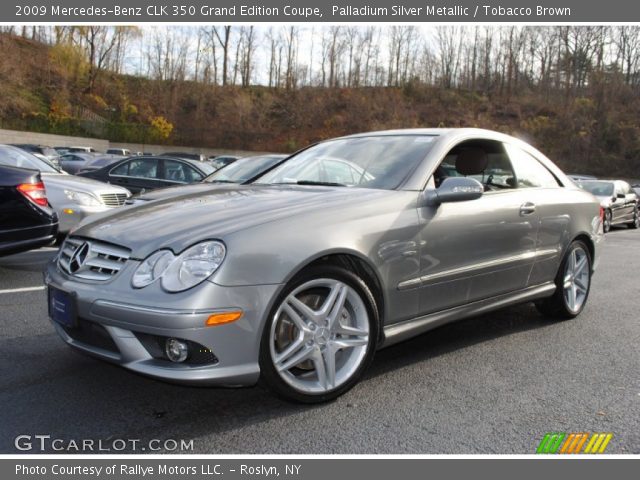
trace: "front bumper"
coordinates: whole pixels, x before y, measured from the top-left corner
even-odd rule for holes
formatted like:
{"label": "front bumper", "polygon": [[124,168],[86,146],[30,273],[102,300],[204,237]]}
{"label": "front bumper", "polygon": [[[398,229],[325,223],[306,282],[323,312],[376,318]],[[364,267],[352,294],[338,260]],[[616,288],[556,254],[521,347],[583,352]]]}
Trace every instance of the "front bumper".
{"label": "front bumper", "polygon": [[69,203],[61,206],[56,206],[56,213],[58,214],[59,222],[59,233],[66,234],[79,224],[82,220],[91,215],[110,211],[117,207],[110,207],[105,205],[95,206],[84,206],[73,203]]}
{"label": "front bumper", "polygon": [[[208,281],[185,292],[174,294],[165,293],[155,284],[138,291],[129,286],[130,276],[138,264],[131,262],[111,281],[98,283],[80,281],[60,272],[54,262],[50,263],[45,273],[45,284],[74,294],[76,301],[76,311],[80,324],[80,328],[70,329],[51,320],[59,336],[69,345],[81,351],[139,373],[166,381],[185,384],[227,386],[246,386],[255,384],[259,376],[258,359],[263,322],[281,285],[266,285],[239,287],[224,287]],[[165,338],[176,338],[190,342],[208,351],[207,361],[203,363],[174,363],[163,357],[159,346]],[[244,316],[236,322],[213,327],[204,326],[206,320],[212,313],[241,308]]]}

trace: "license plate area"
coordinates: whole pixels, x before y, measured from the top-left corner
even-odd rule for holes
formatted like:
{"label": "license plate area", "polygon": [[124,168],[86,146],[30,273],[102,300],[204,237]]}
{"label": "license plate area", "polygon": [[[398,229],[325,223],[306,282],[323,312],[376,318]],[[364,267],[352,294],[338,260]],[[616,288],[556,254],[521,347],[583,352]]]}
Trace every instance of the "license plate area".
{"label": "license plate area", "polygon": [[62,326],[69,328],[73,328],[77,326],[76,299],[74,293],[64,291],[54,287],[49,286],[48,291],[48,312],[51,319]]}

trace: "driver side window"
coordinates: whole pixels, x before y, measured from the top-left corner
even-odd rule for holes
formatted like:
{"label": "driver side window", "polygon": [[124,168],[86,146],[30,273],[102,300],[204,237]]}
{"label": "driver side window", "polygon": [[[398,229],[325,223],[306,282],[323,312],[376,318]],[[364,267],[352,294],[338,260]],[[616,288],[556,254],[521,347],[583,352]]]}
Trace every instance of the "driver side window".
{"label": "driver side window", "polygon": [[496,141],[478,140],[469,140],[461,143],[451,149],[434,173],[434,181],[436,188],[448,177],[455,176],[462,176],[474,178],[484,186],[485,191],[497,191],[516,188],[515,174],[511,163],[502,143]]}

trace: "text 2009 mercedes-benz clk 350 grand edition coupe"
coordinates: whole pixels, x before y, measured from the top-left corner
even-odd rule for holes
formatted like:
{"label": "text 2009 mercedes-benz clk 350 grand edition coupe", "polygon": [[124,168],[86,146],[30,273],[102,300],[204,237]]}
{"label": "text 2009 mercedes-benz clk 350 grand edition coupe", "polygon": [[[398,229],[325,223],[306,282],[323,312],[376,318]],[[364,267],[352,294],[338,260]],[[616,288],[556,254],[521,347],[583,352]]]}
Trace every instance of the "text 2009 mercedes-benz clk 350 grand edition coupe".
{"label": "text 2009 mercedes-benz clk 350 grand edition coupe", "polygon": [[58,334],[72,347],[142,374],[180,383],[234,386],[255,384],[261,376],[274,391],[291,399],[306,402],[326,401],[345,392],[357,382],[377,350],[445,323],[520,302],[534,301],[546,317],[575,318],[586,305],[602,233],[600,203],[590,194],[576,187],[549,159],[524,142],[499,133],[473,129],[423,129],[365,133],[321,142],[300,152],[250,185],[186,187],[173,196],[90,218],[70,235],[45,273],[51,317]]}

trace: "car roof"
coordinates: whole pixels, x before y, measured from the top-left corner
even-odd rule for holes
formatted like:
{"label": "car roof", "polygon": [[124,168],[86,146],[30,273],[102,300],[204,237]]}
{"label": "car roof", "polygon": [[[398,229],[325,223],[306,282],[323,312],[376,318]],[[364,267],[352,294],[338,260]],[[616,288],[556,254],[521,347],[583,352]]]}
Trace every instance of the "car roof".
{"label": "car roof", "polygon": [[437,137],[437,142],[445,144],[456,143],[474,139],[513,143],[525,148],[537,150],[534,146],[520,139],[510,135],[491,130],[476,128],[414,128],[410,129],[400,129],[365,132],[339,137],[340,139],[349,138],[363,138],[377,136],[428,136]]}
{"label": "car roof", "polygon": [[137,155],[133,155],[122,158],[122,159],[118,161],[126,161],[131,160],[142,159],[146,160],[149,159],[168,160],[181,161],[193,166],[199,170],[205,172],[201,169],[203,162],[187,158],[171,156],[169,155],[145,155],[141,156]]}
{"label": "car roof", "polygon": [[45,145],[38,144],[22,143],[14,143],[10,144],[10,145],[18,147],[25,147],[48,148],[52,148]]}
{"label": "car roof", "polygon": [[353,138],[373,136],[397,136],[406,135],[443,136],[453,139],[457,137],[463,138],[473,136],[490,140],[519,140],[512,136],[491,130],[476,128],[412,128],[408,129],[398,129],[375,131],[358,133],[344,136],[338,138]]}

